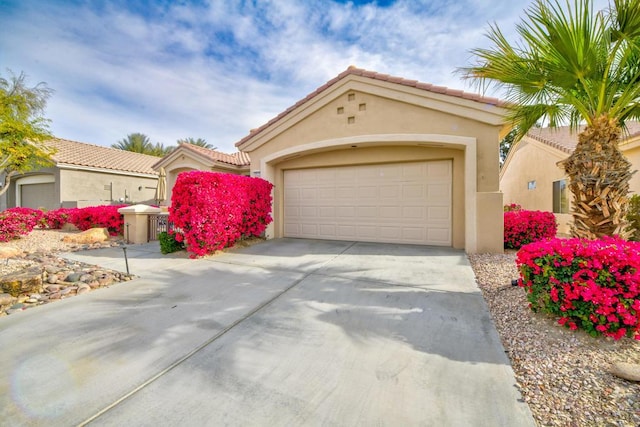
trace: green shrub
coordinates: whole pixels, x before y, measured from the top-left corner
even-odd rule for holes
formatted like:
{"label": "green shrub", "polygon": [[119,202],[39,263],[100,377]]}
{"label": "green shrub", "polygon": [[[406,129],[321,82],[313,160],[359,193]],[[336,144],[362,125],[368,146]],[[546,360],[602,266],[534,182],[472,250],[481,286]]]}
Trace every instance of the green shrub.
{"label": "green shrub", "polygon": [[185,248],[183,243],[179,242],[175,239],[175,235],[165,232],[161,232],[159,235],[160,248],[162,254],[167,254],[179,251]]}
{"label": "green shrub", "polygon": [[636,241],[640,241],[640,195],[635,194],[629,199],[628,212],[626,218],[629,223],[627,230],[634,232],[629,238],[629,240]]}

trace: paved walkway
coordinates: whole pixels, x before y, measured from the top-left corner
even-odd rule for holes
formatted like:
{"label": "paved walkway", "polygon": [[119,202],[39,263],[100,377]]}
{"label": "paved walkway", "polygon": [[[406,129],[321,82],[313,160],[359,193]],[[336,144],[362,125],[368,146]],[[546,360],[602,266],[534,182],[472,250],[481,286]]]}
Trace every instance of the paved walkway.
{"label": "paved walkway", "polygon": [[[204,259],[190,260],[184,255],[160,256],[157,244],[131,246],[127,249],[130,270],[138,279],[0,319],[0,425],[85,425],[328,425],[535,426],[534,421],[516,389],[514,377],[464,252],[417,246],[279,239]],[[125,265],[120,247],[68,254],[69,258],[124,271]]]}

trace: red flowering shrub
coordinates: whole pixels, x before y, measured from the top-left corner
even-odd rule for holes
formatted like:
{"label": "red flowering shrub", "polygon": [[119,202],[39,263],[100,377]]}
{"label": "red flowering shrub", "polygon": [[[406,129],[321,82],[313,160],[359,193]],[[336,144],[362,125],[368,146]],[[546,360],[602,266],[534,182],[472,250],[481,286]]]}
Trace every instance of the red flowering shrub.
{"label": "red flowering shrub", "polygon": [[59,208],[61,209],[52,210],[45,212],[42,221],[43,225],[47,228],[52,229],[61,229],[64,224],[70,222],[70,217],[72,212],[77,209],[63,208]]}
{"label": "red flowering shrub", "polygon": [[233,244],[244,237],[261,235],[271,221],[271,194],[272,184],[262,179],[236,175],[203,171],[192,171],[179,174],[173,189],[169,220],[174,224],[174,237],[177,242],[184,242],[192,256],[205,255]]}
{"label": "red flowering shrub", "polygon": [[526,244],[555,237],[557,232],[557,225],[555,217],[551,212],[520,210],[504,211],[504,248],[510,248],[517,249]]}
{"label": "red flowering shrub", "polygon": [[0,241],[7,241],[19,238],[20,236],[27,235],[35,228],[42,216],[42,211],[34,209],[18,207],[16,208],[11,208],[4,211],[0,212]]}
{"label": "red flowering shrub", "polygon": [[123,215],[118,212],[118,209],[128,205],[104,205],[102,206],[95,206],[73,209],[67,209],[68,220],[81,230],[85,230],[96,227],[107,228],[110,235],[118,235],[123,233],[124,220]]}
{"label": "red flowering shrub", "polygon": [[527,297],[533,310],[539,310],[560,317],[559,323],[574,330],[580,327],[593,336],[604,334],[617,340],[626,335],[640,340],[640,243],[627,241],[617,238],[604,238],[600,240],[557,239],[525,245],[517,254],[517,263],[520,273],[520,285],[527,289]]}

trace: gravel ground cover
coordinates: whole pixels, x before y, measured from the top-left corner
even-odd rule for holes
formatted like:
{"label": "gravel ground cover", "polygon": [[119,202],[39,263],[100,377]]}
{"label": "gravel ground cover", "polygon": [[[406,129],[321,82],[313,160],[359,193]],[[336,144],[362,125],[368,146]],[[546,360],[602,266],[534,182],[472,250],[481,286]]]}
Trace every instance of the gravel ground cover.
{"label": "gravel ground cover", "polygon": [[511,280],[518,277],[515,261],[515,251],[503,254],[481,254],[469,256],[478,284],[489,307],[493,319],[506,351],[511,361],[521,393],[528,404],[538,424],[542,426],[640,426],[640,384],[620,379],[609,373],[610,365],[616,362],[640,363],[640,342],[627,338],[617,341],[607,338],[594,338],[581,331],[573,332],[557,324],[556,320],[540,313],[533,313],[528,307],[525,290],[511,285]]}
{"label": "gravel ground cover", "polygon": [[[559,326],[555,320],[543,314],[532,312],[528,307],[525,292],[522,288],[511,286],[511,280],[518,277],[515,261],[515,251],[503,254],[480,254],[468,256],[478,282],[506,351],[511,361],[518,385],[539,426],[640,426],[640,384],[626,381],[609,373],[610,364],[617,362],[640,363],[640,342],[626,338],[619,341],[602,338],[593,338],[580,331],[574,332]],[[61,241],[66,232],[55,230],[34,230],[29,236],[0,245],[16,247],[29,254],[47,254],[42,257],[21,258],[0,261],[0,275],[38,265],[39,259],[47,259],[50,263],[56,252],[86,249],[91,245],[70,244]],[[105,245],[116,245],[122,243],[114,240]],[[99,244],[94,247],[104,247]]]}

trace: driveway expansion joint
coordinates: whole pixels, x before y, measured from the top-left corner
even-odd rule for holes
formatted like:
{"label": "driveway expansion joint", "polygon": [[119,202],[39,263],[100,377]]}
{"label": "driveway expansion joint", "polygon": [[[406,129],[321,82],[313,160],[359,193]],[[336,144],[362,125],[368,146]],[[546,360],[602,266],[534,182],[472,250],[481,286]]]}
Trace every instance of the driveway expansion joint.
{"label": "driveway expansion joint", "polygon": [[297,286],[324,266],[349,250],[357,242],[353,242],[339,253],[322,263],[314,269],[306,273],[283,290],[271,298],[256,307],[245,315],[233,322],[218,333],[185,355],[178,359],[162,370],[139,385],[135,388],[95,414],[79,424],[79,427],[88,425],[120,404],[165,375],[213,343],[239,325],[272,304],[281,297]]}

